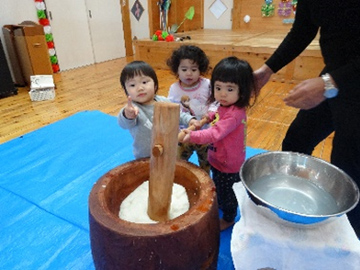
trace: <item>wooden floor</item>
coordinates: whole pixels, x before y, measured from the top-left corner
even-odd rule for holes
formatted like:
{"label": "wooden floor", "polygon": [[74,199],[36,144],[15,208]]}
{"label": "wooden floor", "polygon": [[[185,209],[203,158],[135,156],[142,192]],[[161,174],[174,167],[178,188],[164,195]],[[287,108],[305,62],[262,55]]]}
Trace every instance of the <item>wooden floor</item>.
{"label": "wooden floor", "polygon": [[[31,101],[26,88],[19,88],[19,94],[0,99],[1,126],[0,131],[0,144],[10,140],[81,111],[86,110],[97,110],[115,116],[126,101],[124,93],[120,86],[119,75],[122,67],[134,58],[122,58],[119,59],[59,73],[54,75],[56,86],[56,98],[52,100],[35,102]],[[269,150],[280,150],[283,137],[289,125],[297,113],[296,109],[285,106],[282,100],[286,94],[294,85],[280,82],[269,82],[263,89],[257,102],[248,112],[248,137],[247,144],[251,147]],[[157,69],[160,87],[159,94],[166,96],[170,84],[174,82],[175,78],[168,70]],[[328,161],[331,149],[332,135],[316,148],[314,155]]]}

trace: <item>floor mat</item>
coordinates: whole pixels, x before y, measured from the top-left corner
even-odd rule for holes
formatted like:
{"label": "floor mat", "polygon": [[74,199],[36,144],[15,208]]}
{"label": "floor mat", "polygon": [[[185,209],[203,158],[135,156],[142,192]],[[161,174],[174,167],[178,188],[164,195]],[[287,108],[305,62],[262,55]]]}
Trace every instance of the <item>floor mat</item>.
{"label": "floor mat", "polygon": [[[0,202],[1,206],[0,215],[0,255],[1,269],[94,269],[91,253],[89,235],[88,212],[88,196],[94,183],[106,172],[121,164],[134,159],[132,152],[132,138],[128,132],[118,127],[116,118],[98,111],[84,111],[0,145]],[[230,252],[230,246],[231,228],[221,233],[221,239],[218,269],[224,270],[234,269]],[[247,147],[247,158],[265,150]],[[196,159],[193,155],[190,161],[196,163]]]}

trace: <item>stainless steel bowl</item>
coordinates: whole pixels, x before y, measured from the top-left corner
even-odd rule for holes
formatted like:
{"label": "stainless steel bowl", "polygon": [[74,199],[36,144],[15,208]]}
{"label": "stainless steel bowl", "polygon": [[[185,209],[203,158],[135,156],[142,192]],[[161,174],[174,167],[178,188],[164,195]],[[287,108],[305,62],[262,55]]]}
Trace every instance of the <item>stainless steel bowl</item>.
{"label": "stainless steel bowl", "polygon": [[323,160],[310,156],[302,154],[290,152],[266,152],[254,156],[245,161],[240,171],[240,177],[251,199],[258,204],[267,207],[273,211],[282,219],[293,222],[303,224],[312,224],[324,221],[332,217],[336,217],[346,213],[354,208],[359,201],[359,190],[356,184],[345,172],[333,165]]}

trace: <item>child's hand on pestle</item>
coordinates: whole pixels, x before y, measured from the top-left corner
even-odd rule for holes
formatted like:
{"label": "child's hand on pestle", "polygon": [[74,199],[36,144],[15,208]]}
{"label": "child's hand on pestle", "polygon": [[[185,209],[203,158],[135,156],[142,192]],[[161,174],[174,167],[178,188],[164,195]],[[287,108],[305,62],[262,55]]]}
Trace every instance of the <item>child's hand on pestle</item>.
{"label": "child's hand on pestle", "polygon": [[203,125],[209,123],[210,123],[210,119],[209,115],[205,114],[206,115],[203,115],[200,121],[202,124]]}
{"label": "child's hand on pestle", "polygon": [[138,107],[134,106],[132,103],[131,97],[129,96],[128,95],[128,100],[127,104],[124,109],[123,113],[126,118],[129,119],[135,119],[137,116],[139,112],[139,111]]}
{"label": "child's hand on pestle", "polygon": [[178,141],[180,142],[188,142],[190,138],[190,133],[188,136],[189,138],[188,137],[187,141],[184,141],[184,138],[187,133],[187,132],[184,131],[187,130],[190,132],[192,130],[196,130],[200,129],[203,125],[207,123],[208,119],[209,118],[203,118],[199,121],[195,119],[191,119],[189,123],[189,127],[186,129],[181,130],[178,136]]}
{"label": "child's hand on pestle", "polygon": [[184,143],[186,143],[190,141],[190,136],[191,130],[189,129],[184,129],[180,131],[184,134],[186,134],[180,138],[179,137],[179,142]]}
{"label": "child's hand on pestle", "polygon": [[194,126],[195,130],[197,130],[201,128],[201,126],[202,126],[200,121],[195,119],[194,117],[193,119],[191,119],[189,123],[189,127]]}

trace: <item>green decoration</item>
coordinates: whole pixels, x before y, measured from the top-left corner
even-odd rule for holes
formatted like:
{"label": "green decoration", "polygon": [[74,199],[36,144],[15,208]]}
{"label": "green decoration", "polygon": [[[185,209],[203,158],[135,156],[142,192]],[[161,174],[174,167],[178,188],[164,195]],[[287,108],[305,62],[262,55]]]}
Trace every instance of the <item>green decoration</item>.
{"label": "green decoration", "polygon": [[195,11],[194,6],[191,6],[185,14],[183,21],[178,25],[176,24],[174,24],[171,26],[170,33],[176,33],[177,31],[184,22],[186,19],[191,20],[192,20],[195,14]]}
{"label": "green decoration", "polygon": [[153,42],[154,41],[158,41],[158,37],[155,33],[152,37]]}
{"label": "green decoration", "polygon": [[163,40],[164,39],[170,34],[166,31],[163,31],[161,37],[162,35]]}
{"label": "green decoration", "polygon": [[41,19],[45,19],[46,17],[46,15],[44,10],[38,10],[37,13],[38,18]]}
{"label": "green decoration", "polygon": [[45,34],[46,43],[47,42],[53,41],[53,35],[51,34]]}
{"label": "green decoration", "polygon": [[50,60],[52,64],[56,64],[58,61],[57,56],[53,55],[55,56],[50,56]]}
{"label": "green decoration", "polygon": [[270,17],[274,16],[274,14],[275,8],[273,4],[263,4],[261,8],[261,13],[262,17]]}

